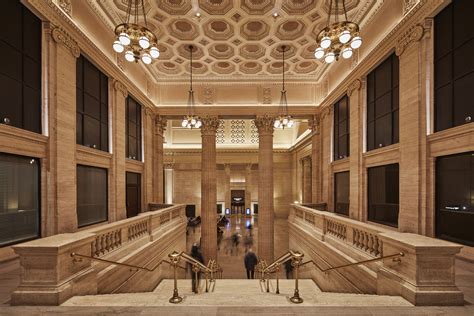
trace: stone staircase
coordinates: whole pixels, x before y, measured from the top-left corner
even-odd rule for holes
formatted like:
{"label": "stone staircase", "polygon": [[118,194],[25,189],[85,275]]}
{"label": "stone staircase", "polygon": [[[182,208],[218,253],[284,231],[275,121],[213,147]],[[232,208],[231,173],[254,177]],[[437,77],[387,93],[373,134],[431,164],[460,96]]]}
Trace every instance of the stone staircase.
{"label": "stone staircase", "polygon": [[173,292],[173,280],[166,280],[161,282],[153,292],[78,296],[72,298],[61,305],[68,306],[127,307],[187,306],[216,307],[247,307],[262,308],[271,306],[295,308],[301,306],[367,307],[407,307],[412,305],[401,297],[395,296],[389,296],[358,294],[328,293],[322,292],[312,280],[299,280],[300,296],[304,299],[304,303],[296,305],[290,302],[289,298],[293,295],[294,287],[294,280],[280,280],[280,294],[275,294],[276,280],[270,280],[270,293],[266,292],[265,285],[257,280],[239,280],[231,279],[216,280],[215,286],[212,291],[205,293],[204,288],[205,279],[201,281],[201,289],[199,294],[191,293],[191,279],[178,280],[178,288],[183,300],[180,304],[172,304],[168,302]]}

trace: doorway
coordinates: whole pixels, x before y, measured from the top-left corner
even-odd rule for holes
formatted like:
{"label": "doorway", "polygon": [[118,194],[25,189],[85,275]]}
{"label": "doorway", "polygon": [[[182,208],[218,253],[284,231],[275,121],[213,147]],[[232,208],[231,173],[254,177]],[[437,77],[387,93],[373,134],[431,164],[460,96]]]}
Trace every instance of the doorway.
{"label": "doorway", "polygon": [[231,190],[231,214],[245,214],[245,190]]}

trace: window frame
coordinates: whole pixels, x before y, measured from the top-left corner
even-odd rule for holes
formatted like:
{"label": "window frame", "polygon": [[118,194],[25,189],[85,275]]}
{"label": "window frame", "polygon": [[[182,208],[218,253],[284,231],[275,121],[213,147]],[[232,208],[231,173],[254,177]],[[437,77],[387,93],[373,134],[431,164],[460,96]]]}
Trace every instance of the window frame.
{"label": "window frame", "polygon": [[[77,189],[76,196],[76,208],[77,224],[77,228],[79,229],[99,224],[103,223],[107,223],[109,220],[109,169],[105,168],[87,165],[81,164],[77,164],[76,167],[76,191]],[[106,205],[105,214],[105,220],[95,222],[86,224],[84,225],[80,225],[79,221],[78,202],[77,204],[78,200],[77,194],[78,190],[77,175],[79,167],[91,168],[96,169],[105,170],[105,181],[106,179],[105,185],[106,191],[105,189],[106,194],[105,201],[106,199],[105,207]]]}
{"label": "window frame", "polygon": [[[143,120],[142,113],[143,105],[139,102],[133,97],[129,95],[126,100],[126,129],[125,133],[126,139],[126,158],[139,161],[142,161],[142,128],[143,130],[142,124]],[[130,101],[134,102],[136,107],[135,110],[136,112],[137,122],[132,122],[129,116],[130,106]],[[130,145],[129,138],[135,138],[136,144],[136,148],[137,156],[132,156],[130,153]],[[136,123],[136,136],[131,135],[130,130],[130,123]]]}
{"label": "window frame", "polygon": [[[343,171],[334,173],[334,213],[343,216],[349,217],[350,213],[350,172],[348,169],[347,171]],[[348,205],[347,214],[340,212],[337,211],[337,203],[338,205],[337,198],[338,194],[337,185],[337,175],[344,175],[342,174],[347,174],[348,180],[348,197],[347,195]]]}
{"label": "window frame", "polygon": [[[350,99],[346,93],[345,95],[338,100],[333,106],[333,160],[335,161],[349,157],[350,157]],[[346,137],[346,143],[345,154],[341,155],[341,152],[339,152],[339,148],[340,142],[342,137]],[[345,119],[341,120],[339,116],[340,108],[343,101],[347,102],[346,103]],[[339,131],[343,123],[346,123],[346,128],[345,133],[341,134],[340,135]]]}

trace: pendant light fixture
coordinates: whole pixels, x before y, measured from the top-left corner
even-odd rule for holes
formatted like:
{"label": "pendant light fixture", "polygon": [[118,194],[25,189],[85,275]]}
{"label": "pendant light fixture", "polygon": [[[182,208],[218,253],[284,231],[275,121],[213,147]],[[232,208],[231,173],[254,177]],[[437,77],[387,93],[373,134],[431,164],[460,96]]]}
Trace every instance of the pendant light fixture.
{"label": "pendant light fixture", "polygon": [[182,123],[182,127],[186,127],[191,129],[194,128],[200,128],[202,124],[201,120],[194,112],[194,102],[195,104],[194,93],[192,83],[192,78],[193,60],[192,55],[193,57],[193,52],[196,48],[192,45],[189,45],[190,57],[190,87],[188,97],[188,115],[183,118]]}
{"label": "pendant light fixture", "polygon": [[345,5],[345,0],[342,0],[342,4],[344,13],[345,21],[339,21],[339,0],[335,0],[335,5],[334,22],[330,25],[331,16],[333,5],[333,0],[330,0],[329,12],[328,14],[327,25],[324,29],[320,31],[317,37],[317,42],[318,46],[314,52],[315,58],[320,59],[324,58],[324,61],[329,64],[337,60],[341,56],[345,59],[352,57],[354,50],[358,49],[362,44],[362,38],[360,37],[358,24],[348,21],[346,8]]}
{"label": "pendant light fixture", "polygon": [[279,111],[279,115],[274,122],[274,128],[290,128],[293,126],[294,122],[290,115],[288,113],[288,105],[286,92],[285,85],[285,53],[288,49],[287,45],[282,45],[279,49],[280,52],[282,52],[282,60],[283,58],[282,67],[282,86],[280,102]]}
{"label": "pendant light fixture", "polygon": [[[115,27],[116,40],[114,41],[113,46],[114,51],[118,53],[124,53],[125,59],[130,62],[137,62],[139,60],[148,65],[155,59],[159,57],[160,53],[157,47],[157,39],[156,37],[147,26],[147,23],[144,4],[143,0],[129,0],[127,6],[126,19],[125,23],[120,24]],[[140,4],[142,9],[143,18],[145,26],[138,25],[139,11]],[[134,11],[133,23],[131,22],[132,14],[132,7]]]}

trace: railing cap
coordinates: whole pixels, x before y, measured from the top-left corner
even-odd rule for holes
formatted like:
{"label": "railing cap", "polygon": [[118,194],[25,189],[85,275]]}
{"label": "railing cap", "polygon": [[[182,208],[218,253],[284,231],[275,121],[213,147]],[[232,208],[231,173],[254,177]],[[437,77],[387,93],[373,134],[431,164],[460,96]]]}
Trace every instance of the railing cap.
{"label": "railing cap", "polygon": [[13,250],[18,254],[43,253],[55,253],[57,254],[71,251],[71,250],[80,245],[86,244],[94,240],[96,235],[92,233],[88,232],[78,232],[74,233],[70,233],[60,234],[52,236],[34,240],[16,245],[12,246]]}
{"label": "railing cap", "polygon": [[401,246],[410,250],[417,253],[424,252],[429,252],[433,254],[440,253],[457,253],[461,250],[462,246],[461,245],[443,240],[433,238],[411,233],[389,232],[384,233],[380,233],[379,237],[384,243],[384,245]]}

